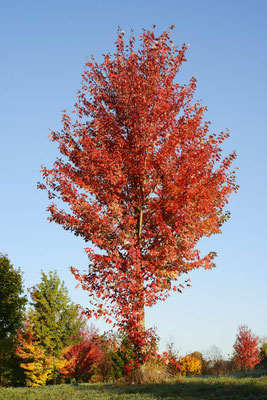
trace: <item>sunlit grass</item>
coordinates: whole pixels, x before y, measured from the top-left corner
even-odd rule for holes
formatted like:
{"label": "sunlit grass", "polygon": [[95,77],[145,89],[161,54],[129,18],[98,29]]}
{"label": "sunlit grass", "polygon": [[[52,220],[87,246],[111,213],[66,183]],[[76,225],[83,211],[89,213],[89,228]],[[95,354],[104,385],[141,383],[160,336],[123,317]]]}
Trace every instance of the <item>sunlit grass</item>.
{"label": "sunlit grass", "polygon": [[182,378],[178,381],[174,381],[163,384],[151,384],[135,386],[129,386],[106,384],[86,384],[49,386],[41,388],[0,388],[0,400],[37,400],[41,399],[50,400],[79,400],[157,400],[210,400],[267,400],[267,375],[256,377],[236,377],[232,376],[226,377],[208,377]]}

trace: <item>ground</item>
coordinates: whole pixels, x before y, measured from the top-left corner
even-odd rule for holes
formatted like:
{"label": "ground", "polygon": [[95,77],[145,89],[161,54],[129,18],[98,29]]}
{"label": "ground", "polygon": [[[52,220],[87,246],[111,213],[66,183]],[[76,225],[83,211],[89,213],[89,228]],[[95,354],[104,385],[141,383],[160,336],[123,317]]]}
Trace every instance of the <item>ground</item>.
{"label": "ground", "polygon": [[151,384],[135,386],[129,386],[106,384],[86,384],[49,386],[41,388],[0,388],[0,400],[68,400],[152,400],[267,400],[267,375],[256,377],[216,377],[182,378],[177,382],[171,382],[163,384]]}

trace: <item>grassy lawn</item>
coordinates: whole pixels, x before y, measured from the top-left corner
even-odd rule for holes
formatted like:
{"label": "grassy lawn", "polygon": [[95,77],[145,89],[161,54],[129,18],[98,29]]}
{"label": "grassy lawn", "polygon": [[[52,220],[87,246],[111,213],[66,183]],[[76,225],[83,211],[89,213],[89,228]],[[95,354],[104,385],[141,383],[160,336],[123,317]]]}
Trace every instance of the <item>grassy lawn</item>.
{"label": "grassy lawn", "polygon": [[0,400],[35,400],[39,399],[50,400],[65,400],[69,399],[90,400],[154,400],[158,399],[167,400],[233,400],[267,400],[267,376],[259,377],[245,377],[241,378],[235,377],[182,378],[177,382],[173,382],[162,384],[151,384],[136,386],[126,386],[106,384],[89,384],[49,386],[42,388],[0,388]]}

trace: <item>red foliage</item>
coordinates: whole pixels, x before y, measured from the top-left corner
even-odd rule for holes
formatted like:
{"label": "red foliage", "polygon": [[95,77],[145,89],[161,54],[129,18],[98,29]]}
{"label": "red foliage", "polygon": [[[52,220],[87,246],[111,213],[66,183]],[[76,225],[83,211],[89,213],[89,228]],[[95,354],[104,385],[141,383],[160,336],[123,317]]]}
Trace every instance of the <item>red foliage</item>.
{"label": "red foliage", "polygon": [[42,168],[45,183],[38,186],[43,189],[47,189],[50,199],[60,199],[67,204],[67,209],[60,209],[53,201],[48,208],[50,219],[92,244],[101,251],[96,253],[91,246],[86,249],[89,260],[88,273],[82,274],[76,269],[71,270],[90,296],[91,309],[87,311],[88,316],[103,317],[110,324],[113,320],[118,327],[125,331],[139,353],[147,342],[147,334],[144,329],[144,306],[152,307],[158,300],[165,300],[171,289],[181,292],[181,281],[172,285],[183,274],[201,267],[208,269],[213,267],[214,251],[201,258],[196,246],[201,237],[220,232],[220,227],[229,215],[222,212],[232,192],[237,190],[234,172],[230,172],[231,163],[236,157],[234,152],[222,160],[220,144],[228,137],[228,132],[208,135],[209,123],[202,120],[206,107],[193,100],[197,80],[192,77],[188,86],[173,82],[185,58],[186,44],[179,51],[170,39],[170,32],[166,31],[156,38],[155,31],[144,31],[140,39],[140,50],[134,50],[135,38],[131,36],[125,45],[123,30],[118,33],[116,53],[105,55],[102,64],[93,60],[86,63],[82,85],[75,108],[74,121],[64,111],[62,132],[51,132],[51,140],[57,142],[63,158],[57,159],[52,169]]}
{"label": "red foliage", "polygon": [[260,363],[261,359],[259,353],[259,340],[251,331],[245,324],[239,327],[234,346],[235,354],[235,358],[238,364],[241,368],[248,369],[252,369],[256,364]]}
{"label": "red foliage", "polygon": [[103,356],[101,348],[99,341],[97,329],[91,328],[86,327],[81,330],[79,337],[82,342],[72,345],[65,349],[64,354],[65,361],[64,365],[60,371],[60,373],[66,377],[73,377],[77,381],[87,379],[92,375],[92,373],[98,362]]}

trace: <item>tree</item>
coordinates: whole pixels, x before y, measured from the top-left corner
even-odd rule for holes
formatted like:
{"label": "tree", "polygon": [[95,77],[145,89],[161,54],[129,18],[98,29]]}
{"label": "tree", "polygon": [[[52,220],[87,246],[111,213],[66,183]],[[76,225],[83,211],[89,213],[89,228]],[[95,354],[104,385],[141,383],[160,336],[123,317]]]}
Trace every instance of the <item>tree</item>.
{"label": "tree", "polygon": [[234,346],[234,356],[238,365],[243,369],[253,369],[255,365],[257,365],[261,360],[259,353],[259,342],[258,337],[256,337],[246,325],[241,325],[238,329]]}
{"label": "tree", "polygon": [[78,337],[80,340],[80,342],[67,347],[63,351],[65,362],[63,366],[59,373],[66,377],[70,377],[74,378],[76,382],[90,379],[96,368],[99,361],[102,359],[103,355],[101,349],[101,341],[97,330],[91,326],[90,329],[87,327],[83,327],[79,333]]}
{"label": "tree", "polygon": [[267,367],[267,337],[262,337],[260,341],[260,349],[261,365],[264,369],[265,368]]}
{"label": "tree", "polygon": [[72,344],[77,341],[77,336],[84,322],[80,317],[78,307],[70,301],[67,290],[63,282],[61,282],[56,272],[50,271],[47,276],[42,270],[41,275],[41,282],[31,289],[30,293],[32,302],[31,303],[32,308],[29,314],[29,320],[33,328],[33,333],[35,337],[48,356],[52,356],[54,365],[54,382],[56,377],[58,369],[58,363],[62,356],[62,350],[67,346]]}
{"label": "tree", "polygon": [[170,339],[168,343],[167,344],[167,351],[163,353],[164,358],[167,368],[167,372],[172,376],[176,376],[178,373],[180,376],[180,365],[178,361],[179,359],[179,353],[175,346],[174,342]]}
{"label": "tree", "polygon": [[26,386],[45,386],[47,380],[51,378],[53,373],[54,367],[53,359],[51,355],[46,354],[45,349],[41,346],[39,341],[36,338],[33,333],[33,325],[26,320],[25,319],[23,328],[18,331],[18,344],[16,350],[16,355],[20,362],[20,366],[24,369],[26,378]]}
{"label": "tree", "polygon": [[[107,322],[115,324],[125,331],[140,355],[146,341],[144,308],[153,306],[158,300],[165,300],[171,289],[180,291],[183,287],[180,276],[198,268],[211,269],[214,265],[213,260],[216,254],[212,252],[202,257],[196,247],[200,238],[220,232],[221,224],[228,219],[230,213],[222,211],[231,193],[237,190],[234,171],[230,170],[232,162],[236,158],[235,151],[223,159],[220,145],[228,136],[228,132],[208,135],[209,123],[202,120],[206,109],[200,102],[192,102],[197,80],[192,77],[188,85],[181,85],[174,80],[185,58],[186,44],[179,50],[170,39],[170,31],[165,31],[157,38],[154,31],[145,30],[140,38],[140,49],[135,51],[135,39],[132,35],[126,44],[124,40],[124,32],[119,30],[115,53],[105,55],[102,63],[96,62],[94,58],[86,63],[81,89],[73,112],[76,116],[75,121],[63,111],[63,128],[61,132],[51,132],[50,139],[58,144],[62,157],[56,160],[52,168],[42,167],[43,183],[39,183],[39,188],[47,190],[51,202],[48,208],[50,222],[54,221],[91,244],[86,249],[89,260],[88,273],[82,274],[73,267],[72,271],[89,295],[91,305],[87,315],[103,316]],[[63,200],[63,208],[58,207],[56,199]]]}
{"label": "tree", "polygon": [[216,363],[217,362],[223,359],[222,352],[220,348],[215,345],[211,345],[207,351],[205,351],[204,357],[205,361],[207,361],[212,368]]}
{"label": "tree", "polygon": [[102,351],[103,357],[99,360],[97,369],[102,379],[102,382],[108,382],[112,380],[113,382],[122,377],[124,373],[125,364],[126,364],[124,353],[121,352],[120,349],[114,346],[114,342],[112,343],[106,340],[105,341],[105,337],[102,337]]}
{"label": "tree", "polygon": [[26,297],[23,293],[23,287],[21,269],[15,269],[6,255],[0,254],[0,383],[5,384],[11,383],[16,384],[14,383],[16,364],[14,358],[14,354],[16,342],[16,335],[17,329],[22,325],[23,312],[27,301]]}

